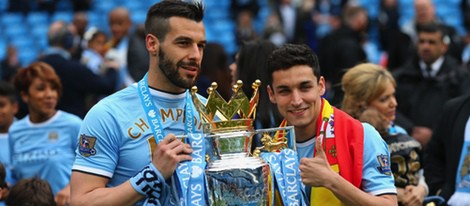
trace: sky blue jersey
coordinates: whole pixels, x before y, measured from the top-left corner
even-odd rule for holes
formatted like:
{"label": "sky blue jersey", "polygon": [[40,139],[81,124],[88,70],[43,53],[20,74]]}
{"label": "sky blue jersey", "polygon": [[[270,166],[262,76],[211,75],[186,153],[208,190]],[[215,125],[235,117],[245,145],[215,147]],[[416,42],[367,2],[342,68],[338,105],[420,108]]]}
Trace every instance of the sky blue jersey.
{"label": "sky blue jersey", "polygon": [[13,174],[16,179],[30,178],[36,176],[49,182],[53,191],[54,195],[66,186],[70,182],[71,169],[75,155],[74,151],[76,147],[78,134],[82,120],[77,116],[60,110],[47,121],[40,123],[32,123],[29,118],[29,115],[20,120],[13,123],[9,130],[9,136],[11,156],[11,161],[13,168]]}
{"label": "sky blue jersey", "polygon": [[[396,190],[394,183],[393,175],[384,173],[380,169],[384,167],[383,162],[386,161],[390,169],[390,156],[386,142],[381,137],[374,127],[367,123],[362,123],[364,130],[364,144],[362,180],[361,189],[366,192],[374,195],[389,194],[396,194]],[[316,138],[313,138],[306,142],[296,144],[298,154],[300,158],[305,157],[313,157]]]}
{"label": "sky blue jersey", "polygon": [[[86,116],[80,132],[79,146],[76,151],[76,159],[72,170],[105,177],[110,179],[107,186],[112,187],[119,185],[126,181],[133,176],[151,162],[152,153],[156,145],[156,141],[146,115],[139,96],[136,83],[102,100],[93,107]],[[152,98],[161,118],[161,122],[165,135],[172,133],[176,135],[184,135],[184,130],[186,97],[189,91],[181,94],[169,94],[149,88]],[[192,103],[195,129],[201,130],[203,128],[196,109]]]}

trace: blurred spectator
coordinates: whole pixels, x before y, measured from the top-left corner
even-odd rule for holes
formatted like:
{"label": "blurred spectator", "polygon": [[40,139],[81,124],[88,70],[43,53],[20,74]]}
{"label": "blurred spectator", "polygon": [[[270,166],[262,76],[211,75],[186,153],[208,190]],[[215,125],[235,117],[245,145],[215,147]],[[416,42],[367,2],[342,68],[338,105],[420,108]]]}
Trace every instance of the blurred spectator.
{"label": "blurred spectator", "polygon": [[[470,161],[469,157],[470,135],[470,95],[466,95],[447,101],[442,110],[442,115],[435,127],[433,135],[425,152],[424,173],[427,182],[429,186],[429,192],[433,195],[439,195],[445,199],[449,205],[468,205],[469,198],[468,195],[468,185],[463,184],[466,175],[468,179],[468,168]],[[466,197],[457,202],[450,203],[449,199],[458,192],[463,192],[465,195],[465,189],[467,189]]]}
{"label": "blurred spectator", "polygon": [[469,31],[464,38],[465,46],[462,52],[462,58],[461,56],[462,61],[462,65],[468,69],[470,72],[470,28],[467,30]]}
{"label": "blurred spectator", "polygon": [[332,105],[338,106],[341,103],[343,94],[340,83],[342,77],[346,69],[354,66],[359,63],[367,61],[367,56],[362,46],[366,39],[366,35],[368,20],[366,10],[361,7],[352,6],[344,8],[342,23],[341,27],[327,35],[319,41],[319,50],[318,55],[323,74],[326,80],[327,93],[327,97]]}
{"label": "blurred spectator", "polygon": [[6,178],[6,171],[4,166],[0,161],[0,205],[4,205],[4,201],[7,197],[9,192],[9,186],[7,185]]}
{"label": "blurred spectator", "polygon": [[[107,70],[112,69],[116,70],[119,69],[119,63],[115,60],[109,60],[104,58],[106,51],[106,44],[108,40],[107,35],[103,31],[99,30],[94,26],[87,31],[85,35],[84,40],[87,44],[86,49],[82,52],[81,63],[85,65],[92,71],[96,74],[99,75],[105,76]],[[100,95],[90,94],[86,96],[86,109],[88,110],[101,99],[107,95]]]}
{"label": "blurred spectator", "polygon": [[86,46],[85,43],[84,39],[84,35],[88,25],[88,18],[85,12],[76,12],[73,17],[72,24],[75,27],[76,33],[79,38],[78,42],[80,42],[77,46],[77,48],[73,51],[72,56],[72,58],[79,60],[80,60],[83,51]]}
{"label": "blurred spectator", "polygon": [[315,51],[317,51],[317,39],[318,37],[316,32],[317,28],[316,22],[314,20],[314,15],[316,14],[315,9],[315,0],[306,0],[301,2],[302,3],[298,12],[298,27],[295,35],[296,35],[295,39],[296,43],[306,44]]}
{"label": "blurred spectator", "polygon": [[459,62],[452,57],[446,54],[449,44],[449,40],[442,29],[438,24],[430,24],[419,27],[418,34],[417,53],[410,57],[410,58],[404,66],[394,71],[394,75],[397,82],[397,87],[396,96],[399,103],[398,109],[412,125],[407,125],[400,123],[403,119],[397,119],[397,123],[405,127],[411,135],[425,147],[432,135],[432,128],[436,126],[437,120],[442,113],[442,107],[445,102],[450,99],[461,95],[470,89],[465,87],[464,82],[469,76],[469,72],[460,67]]}
{"label": "blurred spectator", "polygon": [[252,18],[253,17],[256,17],[258,14],[260,7],[258,0],[231,0],[231,4],[230,8],[231,12],[232,10],[233,20],[236,21],[241,12],[246,12],[251,13]]}
{"label": "blurred spectator", "polygon": [[267,24],[264,33],[264,37],[268,39],[272,42],[277,46],[280,46],[286,43],[291,43],[295,42],[296,33],[298,26],[297,24],[298,20],[298,8],[293,4],[291,0],[275,0],[273,11],[274,10],[272,15],[268,17]]}
{"label": "blurred spectator", "polygon": [[[18,106],[16,92],[12,84],[8,82],[4,81],[0,81],[0,162],[4,165],[7,170],[7,174],[9,174],[11,169],[10,160],[10,152],[8,136],[8,132],[10,127],[15,120],[15,115],[18,110]],[[6,182],[12,183],[10,178]],[[8,177],[11,177],[10,174]]]}
{"label": "blurred spectator", "polygon": [[463,22],[464,26],[467,30],[467,33],[470,32],[470,0],[461,0],[461,8],[464,20],[463,18]]}
{"label": "blurred spectator", "polygon": [[452,56],[457,60],[460,61],[462,51],[463,47],[463,43],[461,38],[456,31],[452,26],[447,25],[438,18],[435,11],[435,7],[432,0],[415,0],[414,3],[415,14],[415,18],[404,24],[401,29],[404,33],[408,35],[415,44],[418,40],[417,30],[422,26],[429,24],[437,24],[442,27],[443,35],[448,37],[450,41],[448,45],[447,53]]}
{"label": "blurred spectator", "polygon": [[9,206],[56,206],[54,199],[54,197],[52,193],[51,188],[48,182],[37,177],[20,180],[17,184],[13,186],[7,199],[5,203]]}
{"label": "blurred spectator", "polygon": [[276,47],[274,44],[267,40],[254,40],[256,41],[245,42],[240,48],[237,54],[234,62],[230,65],[230,69],[232,77],[232,84],[235,85],[237,80],[242,80],[243,84],[242,89],[247,96],[251,98],[253,94],[252,84],[258,79],[262,82],[259,88],[259,96],[260,94],[258,105],[256,112],[256,121],[254,125],[256,129],[278,127],[283,119],[277,111],[276,106],[269,101],[268,93],[266,88],[269,81],[269,76],[267,68],[267,61],[272,52]]}
{"label": "blurred spectator", "polygon": [[201,72],[196,83],[198,89],[198,93],[205,97],[208,97],[207,90],[211,85],[212,82],[216,82],[218,85],[217,90],[222,97],[228,102],[230,98],[232,93],[232,86],[229,72],[228,61],[228,57],[225,50],[222,45],[216,43],[212,43],[208,42],[204,49],[204,55],[201,64]]}
{"label": "blurred spectator", "polygon": [[[59,78],[51,66],[43,62],[36,62],[20,70],[14,79],[14,84],[20,94],[22,99],[27,105],[30,113],[24,118],[13,123],[9,130],[9,140],[11,157],[14,175],[18,180],[26,178],[37,177],[48,181],[52,188],[52,191],[58,205],[67,205],[70,201],[70,188],[69,184],[72,165],[74,160],[77,141],[82,120],[78,116],[56,109],[57,103],[62,93],[62,85]],[[12,198],[13,188],[9,196]]]}
{"label": "blurred spectator", "polygon": [[298,18],[298,26],[296,34],[296,43],[304,43],[309,45],[314,51],[318,52],[318,41],[330,32],[339,28],[341,24],[341,10],[343,6],[346,2],[346,0],[331,1],[329,0],[322,0],[318,1],[314,0],[306,0],[302,2],[299,12]]}
{"label": "blurred spectator", "polygon": [[257,18],[260,6],[257,0],[232,0],[230,9],[233,17],[233,19],[236,23],[236,31],[235,35],[236,37],[237,45],[241,45],[244,41],[254,40],[258,35],[254,27],[253,22],[255,18]]}
{"label": "blurred spectator", "polygon": [[105,71],[103,75],[98,75],[94,73],[89,69],[78,61],[71,59],[70,52],[76,45],[75,37],[71,32],[67,24],[60,21],[58,21],[51,24],[49,28],[48,37],[50,47],[45,53],[41,60],[51,65],[61,80],[63,85],[63,95],[57,108],[74,114],[82,118],[84,117],[87,112],[87,108],[85,105],[85,96],[89,94],[98,94],[107,95],[112,93],[115,91],[117,79],[117,73],[115,69],[109,69]]}
{"label": "blurred spectator", "polygon": [[118,89],[122,88],[135,82],[140,80],[145,74],[149,67],[148,62],[149,57],[146,48],[144,39],[142,39],[140,35],[137,35],[131,31],[132,27],[132,22],[127,8],[121,7],[117,7],[110,12],[108,16],[109,24],[112,34],[111,42],[109,41],[109,50],[106,56],[110,59],[118,60],[120,65],[119,74]]}
{"label": "blurred spectator", "polygon": [[380,0],[380,7],[381,9],[379,13],[378,19],[379,39],[382,50],[386,52],[387,56],[386,62],[385,66],[390,70],[395,69],[403,65],[408,57],[412,51],[412,46],[410,37],[401,31],[399,25],[399,17],[398,0]]}
{"label": "blurred spectator", "polygon": [[[107,68],[106,67],[111,65],[105,65],[105,61],[104,56],[106,52],[106,44],[108,40],[107,34],[100,30],[95,27],[91,27],[86,33],[84,37],[84,40],[86,44],[86,48],[83,52],[80,60],[82,64],[86,65],[93,72],[98,75],[104,74]],[[118,67],[117,63],[113,66]]]}
{"label": "blurred spectator", "polygon": [[427,186],[422,176],[421,151],[421,144],[408,135],[404,129],[394,124],[396,113],[397,102],[394,95],[395,91],[396,83],[391,73],[384,68],[378,65],[369,63],[364,64],[359,64],[347,71],[342,78],[342,87],[345,93],[342,105],[342,109],[353,117],[363,122],[367,122],[374,126],[386,142],[389,147],[391,159],[391,166],[397,189],[397,198],[400,205],[422,205],[424,198],[427,194]]}
{"label": "blurred spectator", "polygon": [[17,48],[12,45],[8,45],[6,55],[7,53],[6,58],[1,61],[0,68],[1,80],[3,80],[11,82],[12,77],[16,74],[17,71],[20,67],[21,66],[19,61]]}
{"label": "blurred spectator", "polygon": [[239,12],[236,21],[236,33],[235,33],[237,45],[241,45],[242,43],[246,41],[255,40],[258,36],[254,28],[253,24],[253,20],[254,16],[252,12],[248,10],[243,10]]}
{"label": "blurred spectator", "polygon": [[0,164],[2,167],[3,172],[0,176],[0,205],[4,205],[3,201],[8,193],[10,185],[14,185],[15,181],[12,176],[12,169],[10,157],[10,152],[8,134],[8,130],[11,125],[15,120],[15,115],[18,110],[18,108],[16,92],[11,83],[4,81],[0,81]]}
{"label": "blurred spectator", "polygon": [[99,1],[87,0],[74,0],[72,1],[73,5],[73,8],[75,12],[80,11],[86,11],[90,9],[92,3],[100,3]]}

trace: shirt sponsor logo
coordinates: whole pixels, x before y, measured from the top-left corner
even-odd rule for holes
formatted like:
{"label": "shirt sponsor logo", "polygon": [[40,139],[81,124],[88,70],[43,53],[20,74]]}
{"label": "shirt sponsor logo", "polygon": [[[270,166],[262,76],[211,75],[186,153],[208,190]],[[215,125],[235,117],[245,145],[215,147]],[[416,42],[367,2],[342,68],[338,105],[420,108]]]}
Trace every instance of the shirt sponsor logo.
{"label": "shirt sponsor logo", "polygon": [[81,136],[80,134],[79,151],[79,152],[82,156],[87,157],[92,156],[96,154],[96,149],[94,148],[96,141],[96,137],[88,136],[87,136],[83,134]]}

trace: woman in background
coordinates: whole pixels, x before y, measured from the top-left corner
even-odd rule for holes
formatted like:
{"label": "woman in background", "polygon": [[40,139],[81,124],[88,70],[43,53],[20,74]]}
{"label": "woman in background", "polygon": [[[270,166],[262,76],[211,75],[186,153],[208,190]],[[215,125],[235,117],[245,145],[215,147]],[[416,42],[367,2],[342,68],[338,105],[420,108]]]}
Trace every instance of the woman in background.
{"label": "woman in background", "polygon": [[247,97],[251,98],[253,93],[252,84],[255,80],[259,79],[261,81],[261,85],[259,88],[259,94],[260,96],[256,113],[255,129],[278,127],[282,120],[282,118],[279,114],[276,107],[269,101],[267,90],[267,85],[269,74],[267,70],[267,59],[276,47],[274,44],[267,40],[254,40],[243,43],[235,57],[235,61],[230,66],[230,70],[232,78],[232,85],[235,85],[237,80],[242,80],[243,84],[242,88]]}
{"label": "woman in background", "polygon": [[400,205],[423,205],[424,197],[428,194],[428,189],[423,177],[422,167],[421,144],[408,135],[404,129],[392,123],[395,119],[397,103],[395,96],[395,91],[396,83],[392,75],[384,68],[379,65],[368,63],[359,64],[347,71],[342,78],[342,88],[344,92],[344,96],[341,108],[355,118],[372,124],[379,132],[387,143],[389,147],[391,158],[391,166],[397,189],[397,197]]}
{"label": "woman in background", "polygon": [[14,78],[14,84],[22,99],[26,104],[30,113],[22,119],[15,122],[10,128],[9,133],[13,173],[17,180],[27,178],[38,177],[47,181],[51,186],[57,205],[65,205],[70,203],[70,190],[69,183],[72,165],[74,160],[80,126],[82,121],[78,116],[62,111],[56,109],[57,104],[61,93],[62,86],[59,78],[51,66],[42,62],[36,62],[20,70]]}

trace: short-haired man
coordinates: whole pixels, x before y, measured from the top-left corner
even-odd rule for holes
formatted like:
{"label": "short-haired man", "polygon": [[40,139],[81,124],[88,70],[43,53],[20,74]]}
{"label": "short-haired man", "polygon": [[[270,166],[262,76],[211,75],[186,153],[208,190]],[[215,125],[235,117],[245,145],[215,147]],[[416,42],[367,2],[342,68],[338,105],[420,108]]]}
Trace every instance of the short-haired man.
{"label": "short-haired man", "polygon": [[270,99],[277,107],[281,115],[286,119],[288,124],[295,127],[297,147],[300,163],[301,178],[306,187],[306,191],[311,205],[397,205],[396,190],[390,168],[389,159],[389,152],[386,144],[375,129],[370,124],[362,124],[337,108],[332,107],[322,96],[325,92],[325,80],[320,74],[318,60],[309,47],[305,45],[286,44],[273,52],[268,62],[268,68],[271,79],[268,89]]}
{"label": "short-haired man", "polygon": [[[145,23],[146,35],[146,47],[150,56],[148,73],[138,82],[102,100],[92,108],[85,118],[80,133],[80,139],[71,179],[72,205],[130,205],[147,203],[151,205],[182,205],[177,201],[196,202],[204,204],[204,191],[202,175],[195,177],[181,169],[190,160],[199,158],[193,154],[204,154],[204,148],[192,147],[176,139],[175,134],[187,134],[190,142],[192,135],[202,128],[188,90],[194,85],[198,74],[206,41],[203,19],[203,8],[201,3],[189,3],[182,1],[168,1],[156,3],[149,9]],[[195,166],[200,168],[205,166],[191,162],[191,167],[186,170],[190,172]]]}

